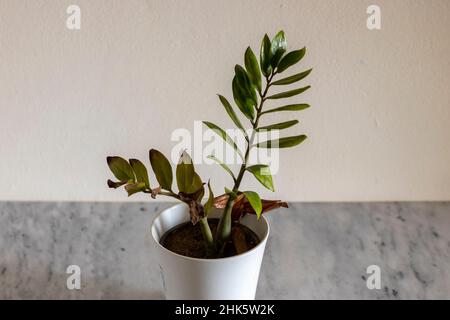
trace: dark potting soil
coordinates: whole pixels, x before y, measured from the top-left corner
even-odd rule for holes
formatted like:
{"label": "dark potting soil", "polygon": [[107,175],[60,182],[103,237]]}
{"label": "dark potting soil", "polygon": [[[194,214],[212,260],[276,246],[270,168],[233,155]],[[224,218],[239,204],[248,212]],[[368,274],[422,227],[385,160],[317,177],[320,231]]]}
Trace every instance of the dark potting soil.
{"label": "dark potting soil", "polygon": [[[178,254],[194,258],[212,258],[208,254],[199,224],[194,225],[190,222],[185,222],[187,223],[180,224],[169,230],[161,237],[160,244],[169,250]],[[246,251],[248,251],[255,247],[260,241],[257,235],[250,228],[238,223],[234,223],[232,227],[232,231],[238,231],[245,239],[244,247],[246,247]],[[242,254],[242,242],[240,246],[233,243],[232,238],[226,243],[223,255],[223,257],[230,257],[238,254],[236,247],[240,248]],[[219,219],[208,219],[211,230],[214,236],[219,220]]]}

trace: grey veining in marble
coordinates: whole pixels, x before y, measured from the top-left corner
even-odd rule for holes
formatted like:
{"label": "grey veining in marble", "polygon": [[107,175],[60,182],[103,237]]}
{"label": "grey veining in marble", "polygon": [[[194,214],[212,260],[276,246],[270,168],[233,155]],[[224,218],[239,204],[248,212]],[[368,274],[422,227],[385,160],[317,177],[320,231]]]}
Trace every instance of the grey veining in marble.
{"label": "grey veining in marble", "polygon": [[[257,296],[261,299],[450,299],[450,203],[361,203],[299,204],[293,203],[290,208],[270,213],[271,233],[263,262]],[[158,211],[171,205],[167,203],[28,203],[0,202],[0,299],[158,299],[163,297],[160,275],[150,244],[149,225]],[[67,290],[65,269],[72,264],[80,265],[82,273],[82,290]],[[369,290],[366,285],[366,267],[373,264],[380,266],[382,289]]]}

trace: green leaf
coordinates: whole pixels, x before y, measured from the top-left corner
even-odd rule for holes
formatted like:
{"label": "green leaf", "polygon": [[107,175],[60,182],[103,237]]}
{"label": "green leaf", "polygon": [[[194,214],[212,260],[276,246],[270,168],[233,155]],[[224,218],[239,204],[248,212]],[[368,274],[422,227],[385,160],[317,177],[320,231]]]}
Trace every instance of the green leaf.
{"label": "green leaf", "polygon": [[237,83],[237,79],[236,75],[233,79],[232,84],[232,88],[234,100],[236,104],[240,110],[249,120],[253,120],[254,116],[255,116],[254,111],[254,105],[253,101],[249,98],[247,98],[246,94],[242,92],[241,88],[240,88]]}
{"label": "green leaf", "polygon": [[228,166],[228,165],[223,162],[213,155],[210,155],[206,157],[214,161],[221,166],[224,170],[230,174],[234,181],[236,181],[236,177],[235,176],[231,170]]}
{"label": "green leaf", "polygon": [[261,127],[258,128],[257,131],[261,131],[268,130],[266,131],[273,130],[279,130],[288,128],[293,126],[299,123],[299,121],[297,120],[290,120],[292,121],[288,121],[280,123],[270,125]]}
{"label": "green leaf", "polygon": [[226,194],[228,194],[229,195],[231,199],[233,199],[237,198],[237,194],[233,191],[225,187],[224,189]]}
{"label": "green leaf", "polygon": [[176,179],[179,192],[190,193],[189,191],[196,192],[189,189],[193,183],[195,172],[191,157],[186,153],[188,152],[183,152],[180,158],[180,160],[176,168]]}
{"label": "green leaf", "polygon": [[151,165],[158,182],[163,189],[167,190],[171,190],[172,186],[173,177],[172,168],[169,161],[167,159],[162,153],[155,149],[151,149],[149,153]]}
{"label": "green leaf", "polygon": [[310,105],[306,104],[291,104],[293,105],[288,105],[272,109],[262,112],[261,115],[275,112],[286,111],[299,111],[304,110],[310,107]]}
{"label": "green leaf", "polygon": [[287,55],[282,58],[278,65],[277,69],[277,73],[281,73],[293,65],[297,63],[304,57],[306,50],[306,48],[301,48],[303,49],[293,51],[288,53]]}
{"label": "green leaf", "polygon": [[294,83],[303,79],[311,73],[312,69],[309,69],[309,70],[296,74],[292,76],[287,77],[276,81],[271,84],[275,85],[286,85]]}
{"label": "green leaf", "polygon": [[253,85],[257,88],[260,93],[261,91],[261,74],[257,59],[255,55],[250,47],[248,47],[245,53],[244,60],[245,58],[245,67],[247,71],[249,77]]}
{"label": "green leaf", "polygon": [[299,136],[295,136],[282,138],[274,140],[266,141],[258,143],[256,146],[260,148],[289,148],[298,145],[304,141],[307,137],[306,135],[301,135]]}
{"label": "green leaf", "polygon": [[190,194],[196,193],[201,189],[203,189],[203,183],[200,176],[195,172],[194,175],[191,185],[187,187],[187,193]]}
{"label": "green leaf", "polygon": [[122,186],[123,185],[127,183],[127,181],[115,182],[111,180],[108,179],[107,182],[108,187],[111,188],[117,189],[117,188]]}
{"label": "green leaf", "polygon": [[143,182],[147,188],[150,188],[150,185],[147,170],[145,166],[140,160],[136,159],[130,159],[129,161],[132,168],[135,174],[137,182]]}
{"label": "green leaf", "polygon": [[255,88],[252,83],[247,72],[242,66],[238,65],[235,66],[235,71],[236,83],[239,88],[240,88],[241,92],[245,97],[253,102],[252,106],[255,106],[258,102],[257,95],[255,89]]}
{"label": "green leaf", "polygon": [[120,181],[128,181],[130,180],[134,182],[135,178],[134,173],[131,166],[130,165],[126,160],[120,157],[116,156],[112,157],[107,157],[107,163],[110,169],[116,178]]}
{"label": "green leaf", "polygon": [[289,91],[276,94],[268,97],[268,99],[278,99],[290,97],[300,94],[309,89],[312,86],[308,86],[302,88],[296,89]]}
{"label": "green leaf", "polygon": [[214,196],[210,183],[210,181],[208,181],[208,185],[209,193],[208,199],[204,206],[205,214],[205,216],[208,216],[209,213],[213,207],[214,200]]}
{"label": "green leaf", "polygon": [[216,125],[210,122],[204,121],[203,122],[206,126],[212,130],[217,134],[226,142],[231,146],[232,146],[238,155],[244,160],[244,158],[241,152],[235,143],[224,130],[220,128]]}
{"label": "green leaf", "polygon": [[283,31],[279,31],[273,39],[272,38],[271,45],[271,62],[270,62],[273,69],[277,67],[280,60],[287,49],[287,43],[285,37],[285,35]]}
{"label": "green leaf", "polygon": [[267,34],[265,34],[262,41],[260,51],[260,62],[261,70],[264,76],[267,77],[272,73],[272,68],[270,64],[271,56],[271,43],[269,38]]}
{"label": "green leaf", "polygon": [[129,184],[125,186],[125,188],[128,194],[128,196],[130,196],[134,194],[142,191],[146,189],[146,186],[144,182],[136,182],[138,183]]}
{"label": "green leaf", "polygon": [[253,165],[255,166],[247,167],[246,170],[250,172],[251,172],[260,183],[268,189],[272,191],[276,191],[274,189],[272,178],[270,171],[269,166],[265,165]]}
{"label": "green leaf", "polygon": [[262,202],[260,197],[256,192],[250,191],[245,191],[243,192],[250,204],[254,210],[256,214],[258,219],[260,218],[262,211]]}
{"label": "green leaf", "polygon": [[231,105],[226,98],[221,95],[218,95],[219,98],[222,104],[230,117],[237,127],[242,130],[245,136],[247,136],[246,132],[239,119],[233,109]]}

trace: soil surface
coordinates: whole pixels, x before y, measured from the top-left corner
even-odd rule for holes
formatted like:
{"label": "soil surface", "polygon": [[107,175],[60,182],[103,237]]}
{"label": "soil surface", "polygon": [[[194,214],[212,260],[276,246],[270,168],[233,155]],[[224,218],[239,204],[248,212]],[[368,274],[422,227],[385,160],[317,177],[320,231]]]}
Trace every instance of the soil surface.
{"label": "soil surface", "polygon": [[[215,258],[208,254],[199,223],[193,226],[191,222],[187,222],[174,227],[167,232],[161,237],[160,244],[169,250],[178,254],[194,258]],[[232,233],[234,236],[226,243],[223,255],[222,257],[231,257],[249,250],[255,247],[260,241],[257,235],[250,228],[238,223],[234,223],[232,227]],[[219,220],[219,219],[208,219],[211,230],[214,236]],[[239,243],[234,243],[233,239],[239,239]]]}

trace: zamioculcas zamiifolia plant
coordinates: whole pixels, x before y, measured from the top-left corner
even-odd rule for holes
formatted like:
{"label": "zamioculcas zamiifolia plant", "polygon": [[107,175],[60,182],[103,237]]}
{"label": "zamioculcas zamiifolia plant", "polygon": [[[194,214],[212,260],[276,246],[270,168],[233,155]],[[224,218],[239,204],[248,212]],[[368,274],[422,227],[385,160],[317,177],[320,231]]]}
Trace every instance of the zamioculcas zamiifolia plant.
{"label": "zamioculcas zamiifolia plant", "polygon": [[[248,121],[250,127],[248,131],[237,115],[233,106],[224,96],[218,95],[220,101],[232,121],[245,137],[245,150],[240,150],[231,137],[221,128],[209,121],[202,122],[231,145],[242,161],[239,171],[235,174],[224,162],[212,155],[208,157],[216,162],[229,173],[234,185],[226,187],[223,195],[214,197],[210,182],[204,182],[196,172],[191,157],[184,151],[175,169],[176,190],[174,186],[174,178],[171,164],[161,152],[151,148],[149,155],[151,167],[158,183],[154,184],[150,182],[146,166],[137,159],[126,160],[118,156],[107,157],[107,164],[118,181],[108,180],[108,186],[112,188],[124,187],[129,196],[139,192],[146,193],[155,198],[160,195],[174,198],[187,204],[192,224],[199,225],[205,245],[206,258],[223,257],[226,243],[233,242],[239,253],[246,250],[238,250],[243,247],[238,240],[243,238],[232,234],[233,224],[246,214],[256,214],[259,220],[260,214],[279,207],[287,207],[287,203],[276,200],[262,200],[256,191],[241,191],[241,183],[245,173],[250,173],[267,189],[274,191],[274,187],[268,164],[249,165],[249,156],[252,148],[290,148],[298,145],[306,139],[305,135],[292,136],[261,142],[255,141],[257,133],[262,131],[281,130],[297,125],[299,121],[294,119],[279,123],[260,126],[262,118],[268,119],[273,113],[304,110],[310,105],[301,103],[289,104],[267,109],[266,105],[270,102],[278,103],[281,99],[296,96],[308,90],[311,86],[303,86],[278,93],[272,93],[271,89],[293,84],[300,81],[310,74],[312,68],[289,76],[284,76],[285,72],[303,58],[306,52],[305,48],[288,52],[284,31],[279,31],[271,41],[266,34],[262,41],[258,60],[250,47],[245,51],[244,66],[236,65],[234,77],[232,81],[232,91],[235,104]],[[222,209],[221,217],[213,229],[208,221],[208,215],[213,208]],[[204,199],[207,188],[208,194],[205,202]]]}

